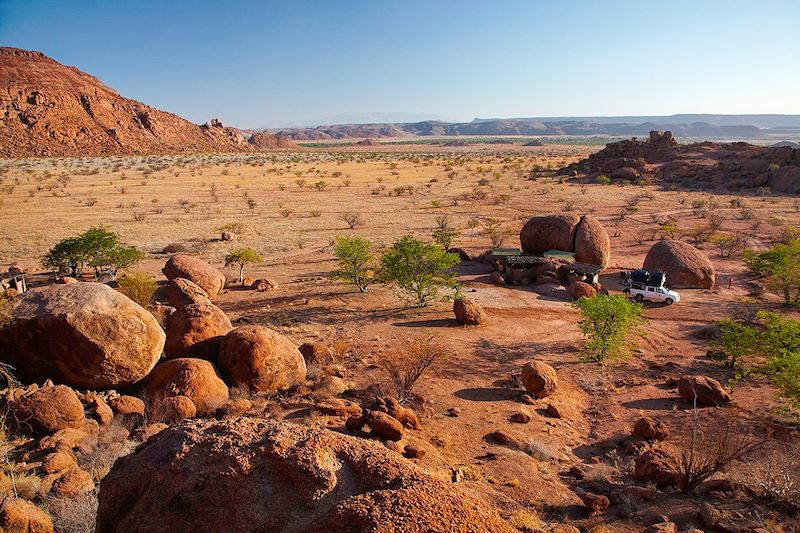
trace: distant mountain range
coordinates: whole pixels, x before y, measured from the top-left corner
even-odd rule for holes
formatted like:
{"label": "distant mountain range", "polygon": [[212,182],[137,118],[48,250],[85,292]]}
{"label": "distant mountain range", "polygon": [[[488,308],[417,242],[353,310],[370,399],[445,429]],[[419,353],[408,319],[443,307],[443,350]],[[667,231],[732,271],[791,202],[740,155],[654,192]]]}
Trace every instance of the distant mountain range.
{"label": "distant mountain range", "polygon": [[675,136],[714,139],[760,139],[800,137],[800,115],[696,115],[609,117],[581,117],[486,119],[477,118],[470,122],[457,123],[429,120],[414,122],[351,124],[338,124],[305,128],[280,128],[271,130],[280,135],[299,141],[357,138],[377,138],[433,136],[645,136],[652,130],[671,130]]}

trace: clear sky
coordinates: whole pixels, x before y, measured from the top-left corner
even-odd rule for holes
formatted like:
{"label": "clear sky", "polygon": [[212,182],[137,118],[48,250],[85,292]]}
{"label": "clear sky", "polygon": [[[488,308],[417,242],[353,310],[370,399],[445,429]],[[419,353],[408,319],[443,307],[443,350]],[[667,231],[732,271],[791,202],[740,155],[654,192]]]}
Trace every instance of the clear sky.
{"label": "clear sky", "polygon": [[65,64],[79,67],[125,95],[201,123],[215,116],[234,126],[254,127],[368,112],[429,114],[455,120],[492,117],[668,114],[688,112],[717,113],[800,113],[800,0],[540,0],[373,0],[369,1],[323,0],[242,1],[231,0],[0,0],[0,41],[2,45],[39,50]]}

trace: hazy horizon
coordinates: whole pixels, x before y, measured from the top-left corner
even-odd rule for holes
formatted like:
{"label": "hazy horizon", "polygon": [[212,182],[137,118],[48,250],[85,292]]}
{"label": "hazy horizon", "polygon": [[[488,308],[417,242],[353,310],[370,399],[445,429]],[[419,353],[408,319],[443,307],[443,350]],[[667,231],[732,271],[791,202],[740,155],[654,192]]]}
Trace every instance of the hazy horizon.
{"label": "hazy horizon", "polygon": [[756,4],[743,1],[672,2],[668,6],[620,1],[597,3],[582,1],[545,5],[517,0],[491,6],[476,2],[343,2],[334,4],[235,2],[223,6],[211,0],[122,3],[0,0],[0,44],[40,51],[62,63],[80,68],[125,95],[200,123],[215,117],[242,128],[281,127],[325,121],[331,117],[393,115],[463,122],[478,118],[606,116],[660,116],[676,114],[800,114],[795,88],[800,85],[800,69],[790,67],[800,58],[800,9],[791,0],[773,0]]}

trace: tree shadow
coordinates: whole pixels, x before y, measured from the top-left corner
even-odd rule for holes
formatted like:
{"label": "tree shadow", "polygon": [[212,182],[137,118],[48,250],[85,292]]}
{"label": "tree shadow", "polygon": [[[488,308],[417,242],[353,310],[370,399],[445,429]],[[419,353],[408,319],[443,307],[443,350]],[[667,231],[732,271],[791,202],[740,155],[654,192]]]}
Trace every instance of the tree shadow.
{"label": "tree shadow", "polygon": [[391,325],[399,327],[416,328],[423,327],[421,328],[448,327],[461,327],[461,325],[456,319],[430,319],[426,320],[422,320],[405,322],[396,322]]}

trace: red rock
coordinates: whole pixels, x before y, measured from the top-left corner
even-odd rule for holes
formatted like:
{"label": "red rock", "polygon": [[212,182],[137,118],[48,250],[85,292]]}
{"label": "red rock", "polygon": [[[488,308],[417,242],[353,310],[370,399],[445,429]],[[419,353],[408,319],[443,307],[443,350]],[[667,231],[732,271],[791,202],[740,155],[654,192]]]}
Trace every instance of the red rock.
{"label": "red rock", "polygon": [[366,415],[366,423],[373,432],[378,435],[389,440],[398,441],[403,437],[403,427],[401,423],[389,415],[379,411],[369,411]]}
{"label": "red rock", "polygon": [[146,381],[143,393],[150,405],[156,405],[163,399],[180,395],[188,397],[195,404],[198,415],[206,415],[213,414],[217,408],[225,404],[229,398],[228,388],[218,375],[213,365],[209,362],[204,360],[188,358],[179,358],[165,361],[157,365]]}
{"label": "red rock", "polygon": [[197,410],[193,401],[186,396],[180,395],[165,398],[155,403],[149,411],[150,419],[170,424],[174,424],[186,419],[195,417],[197,414]]}
{"label": "red rock", "polygon": [[[451,483],[435,480],[431,476],[378,443],[325,430],[272,420],[246,418],[218,421],[196,420],[166,429],[132,454],[120,458],[101,483],[96,529],[105,533],[139,533],[153,530],[153,523],[173,531],[324,531],[332,533],[351,531],[451,531],[454,524],[472,524],[458,531],[482,530],[500,533],[511,533],[515,530],[495,515],[495,511],[463,493]],[[170,501],[181,501],[179,506],[163,504]]]}
{"label": "red rock", "polygon": [[23,431],[37,435],[50,434],[66,428],[82,428],[85,422],[83,406],[74,390],[64,385],[58,385],[40,389],[24,395],[10,405],[10,410],[15,424]]}
{"label": "red rock", "polygon": [[715,281],[715,270],[710,260],[706,255],[689,244],[680,241],[668,240],[662,240],[652,246],[643,263],[643,268],[650,271],[663,271],[666,275],[666,282],[669,287],[676,288],[702,288],[709,289],[714,287]]}
{"label": "red rock", "polygon": [[521,376],[522,382],[527,392],[535,398],[543,398],[551,395],[557,390],[558,381],[556,371],[550,366],[540,361],[535,360],[528,363],[523,367]]}
{"label": "red rock", "polygon": [[10,117],[4,124],[3,156],[8,157],[24,157],[97,156],[111,154],[132,154],[222,152],[249,151],[255,149],[240,132],[230,128],[199,126],[174,115],[123,97],[93,77],[73,67],[66,67],[39,52],[0,47],[0,93],[7,95],[3,101],[2,114]]}
{"label": "red rock", "polygon": [[119,292],[99,283],[77,283],[68,285],[51,285],[30,290],[21,296],[12,313],[13,323],[5,329],[0,348],[0,356],[4,362],[14,366],[19,377],[27,381],[43,381],[48,379],[78,387],[95,390],[128,386],[142,379],[153,367],[161,355],[165,338],[164,333],[153,315]]}
{"label": "red rock", "polygon": [[724,406],[731,402],[731,397],[718,381],[710,377],[698,375],[680,377],[678,384],[678,392],[685,401],[691,405],[695,405],[695,400],[698,407]]}
{"label": "red rock", "polygon": [[0,530],[9,533],[53,533],[54,531],[52,520],[48,514],[29,501],[20,498],[8,497],[2,501],[2,506],[0,506]]}
{"label": "red rock", "polygon": [[531,418],[529,414],[522,412],[517,412],[512,414],[508,419],[513,423],[526,424],[530,422]]}
{"label": "red rock", "polygon": [[574,237],[576,229],[581,219],[578,215],[551,215],[534,217],[527,221],[521,230],[520,237],[521,246],[524,253],[541,254],[549,250],[558,250],[572,252],[574,248]]}
{"label": "red rock", "polygon": [[563,417],[563,413],[562,413],[560,408],[554,404],[550,403],[547,406],[546,411],[548,415],[554,418],[561,418]]}
{"label": "red rock", "polygon": [[660,449],[651,449],[635,459],[635,467],[633,478],[638,481],[645,482],[653,482],[658,488],[673,487],[678,487],[680,483],[680,477],[677,462],[675,458],[665,451]]}
{"label": "red rock", "polygon": [[276,392],[305,382],[307,370],[304,358],[296,346],[284,336],[263,326],[248,325],[236,328],[225,336],[220,349],[219,366],[222,373],[231,385],[242,387],[254,392]]}
{"label": "red rock", "polygon": [[478,303],[464,298],[458,298],[454,300],[453,307],[453,311],[458,322],[465,325],[479,325],[486,321],[486,314]]}
{"label": "red rock", "polygon": [[592,298],[597,295],[597,291],[592,285],[579,281],[574,281],[567,286],[568,293],[572,299],[577,300],[581,298]]}
{"label": "red rock", "polygon": [[650,417],[644,417],[637,420],[634,425],[633,434],[649,440],[663,440],[667,439],[669,435],[669,431],[666,425],[661,420]]}
{"label": "red rock", "polygon": [[58,475],[58,478],[53,481],[50,492],[58,497],[68,497],[91,492],[95,489],[95,485],[90,475],[76,465],[66,469]]}
{"label": "red rock", "polygon": [[299,350],[303,356],[304,359],[307,364],[329,364],[333,362],[333,356],[330,349],[325,345],[318,343],[309,342],[300,345]]}
{"label": "red rock", "polygon": [[574,244],[575,260],[577,261],[606,267],[610,261],[611,249],[611,245],[609,236],[603,225],[594,217],[590,215],[584,215],[575,230]]}
{"label": "red rock", "polygon": [[503,276],[500,272],[496,271],[492,271],[490,275],[490,280],[491,278],[492,283],[498,286],[505,286],[506,282],[505,278]]}
{"label": "red rock", "polygon": [[576,490],[576,494],[580,499],[589,512],[590,516],[597,516],[602,514],[607,510],[610,505],[609,499],[605,496],[596,494],[578,489]]}
{"label": "red rock", "polygon": [[176,254],[168,260],[162,270],[163,274],[170,280],[177,278],[185,278],[203,289],[212,298],[224,289],[226,281],[224,274],[220,271],[198,257],[182,254]]}
{"label": "red rock", "polygon": [[164,349],[167,358],[186,357],[193,357],[215,361],[219,355],[220,347],[223,337],[233,329],[230,321],[223,311],[214,305],[210,304],[192,304],[183,306],[170,315],[166,325],[166,341]]}
{"label": "red rock", "polygon": [[109,401],[109,403],[116,416],[125,419],[129,417],[136,418],[145,416],[145,405],[143,401],[136,397],[124,395],[121,395]]}

